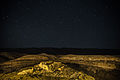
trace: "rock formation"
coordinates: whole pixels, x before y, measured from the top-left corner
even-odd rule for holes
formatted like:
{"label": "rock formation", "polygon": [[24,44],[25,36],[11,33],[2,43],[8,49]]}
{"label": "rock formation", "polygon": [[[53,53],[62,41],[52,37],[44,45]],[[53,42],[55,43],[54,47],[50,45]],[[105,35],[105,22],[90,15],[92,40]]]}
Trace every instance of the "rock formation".
{"label": "rock formation", "polygon": [[24,70],[18,73],[17,75],[25,75],[29,74],[33,76],[36,75],[48,76],[55,77],[61,77],[71,79],[86,80],[95,80],[93,77],[86,74],[82,72],[80,72],[71,68],[64,64],[60,62],[48,61],[44,62],[46,61],[42,62],[39,63],[41,64],[36,65],[31,69]]}

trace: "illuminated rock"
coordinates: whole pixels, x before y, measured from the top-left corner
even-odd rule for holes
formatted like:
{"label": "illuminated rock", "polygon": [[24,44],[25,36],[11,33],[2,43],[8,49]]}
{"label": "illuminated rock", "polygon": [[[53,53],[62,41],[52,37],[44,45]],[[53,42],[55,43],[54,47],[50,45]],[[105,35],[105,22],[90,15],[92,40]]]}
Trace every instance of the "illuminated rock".
{"label": "illuminated rock", "polygon": [[34,76],[35,75],[39,75],[37,76],[41,75],[44,76],[59,77],[71,79],[86,80],[95,80],[93,77],[86,74],[82,72],[80,72],[71,68],[64,64],[60,62],[48,61],[43,61],[45,62],[40,62],[40,64],[34,66],[32,69],[24,70],[23,71],[18,73],[18,75],[25,75],[29,74]]}
{"label": "illuminated rock", "polygon": [[50,61],[46,62],[41,62],[39,65],[40,69],[41,67],[42,69],[47,71],[48,72],[54,72],[56,70],[60,69],[61,65],[62,66],[64,65],[60,62],[57,62]]}
{"label": "illuminated rock", "polygon": [[27,70],[23,70],[23,71],[18,73],[18,75],[23,75],[33,73],[33,69],[29,69]]}

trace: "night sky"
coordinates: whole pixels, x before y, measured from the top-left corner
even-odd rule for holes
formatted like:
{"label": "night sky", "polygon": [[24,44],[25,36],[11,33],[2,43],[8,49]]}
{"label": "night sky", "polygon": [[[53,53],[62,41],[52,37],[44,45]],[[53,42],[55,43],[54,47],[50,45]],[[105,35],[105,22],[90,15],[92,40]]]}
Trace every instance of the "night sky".
{"label": "night sky", "polygon": [[119,11],[118,2],[113,2],[117,0],[0,0],[0,48],[37,48],[46,47],[67,48],[90,48],[109,49],[120,49],[120,34]]}

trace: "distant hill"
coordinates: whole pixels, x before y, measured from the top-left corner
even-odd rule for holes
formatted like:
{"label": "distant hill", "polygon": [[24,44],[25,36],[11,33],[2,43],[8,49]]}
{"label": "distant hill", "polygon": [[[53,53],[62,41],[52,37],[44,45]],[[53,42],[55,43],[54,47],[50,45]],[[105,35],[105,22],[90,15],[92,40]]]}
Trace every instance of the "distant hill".
{"label": "distant hill", "polygon": [[88,48],[2,48],[1,47],[0,52],[16,52],[23,53],[36,54],[43,53],[54,54],[58,55],[56,54],[79,54],[79,55],[81,54],[84,55],[82,54],[86,55],[84,54],[90,55],[88,54],[93,55],[120,55],[120,49],[102,49]]}

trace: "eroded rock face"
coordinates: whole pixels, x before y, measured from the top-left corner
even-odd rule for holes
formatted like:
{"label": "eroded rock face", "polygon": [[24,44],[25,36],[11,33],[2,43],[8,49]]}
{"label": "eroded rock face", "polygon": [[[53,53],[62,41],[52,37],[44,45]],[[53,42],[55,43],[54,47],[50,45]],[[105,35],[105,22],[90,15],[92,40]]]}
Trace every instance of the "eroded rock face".
{"label": "eroded rock face", "polygon": [[33,72],[33,67],[32,69],[24,70],[23,71],[18,73],[18,75],[22,75],[29,74]]}
{"label": "eroded rock face", "polygon": [[53,72],[57,70],[60,70],[62,66],[63,68],[65,65],[60,62],[57,62],[49,61],[47,62],[41,62],[39,65],[40,69],[41,67],[42,69],[47,71],[48,72]]}
{"label": "eroded rock face", "polygon": [[45,62],[45,61],[41,62],[40,63],[40,64],[34,66],[32,69],[24,70],[23,71],[18,73],[18,75],[25,75],[29,74],[34,75],[41,75],[45,76],[60,77],[72,79],[85,80],[95,80],[93,77],[86,74],[82,72],[80,72],[71,68],[64,64],[60,62],[48,61]]}

